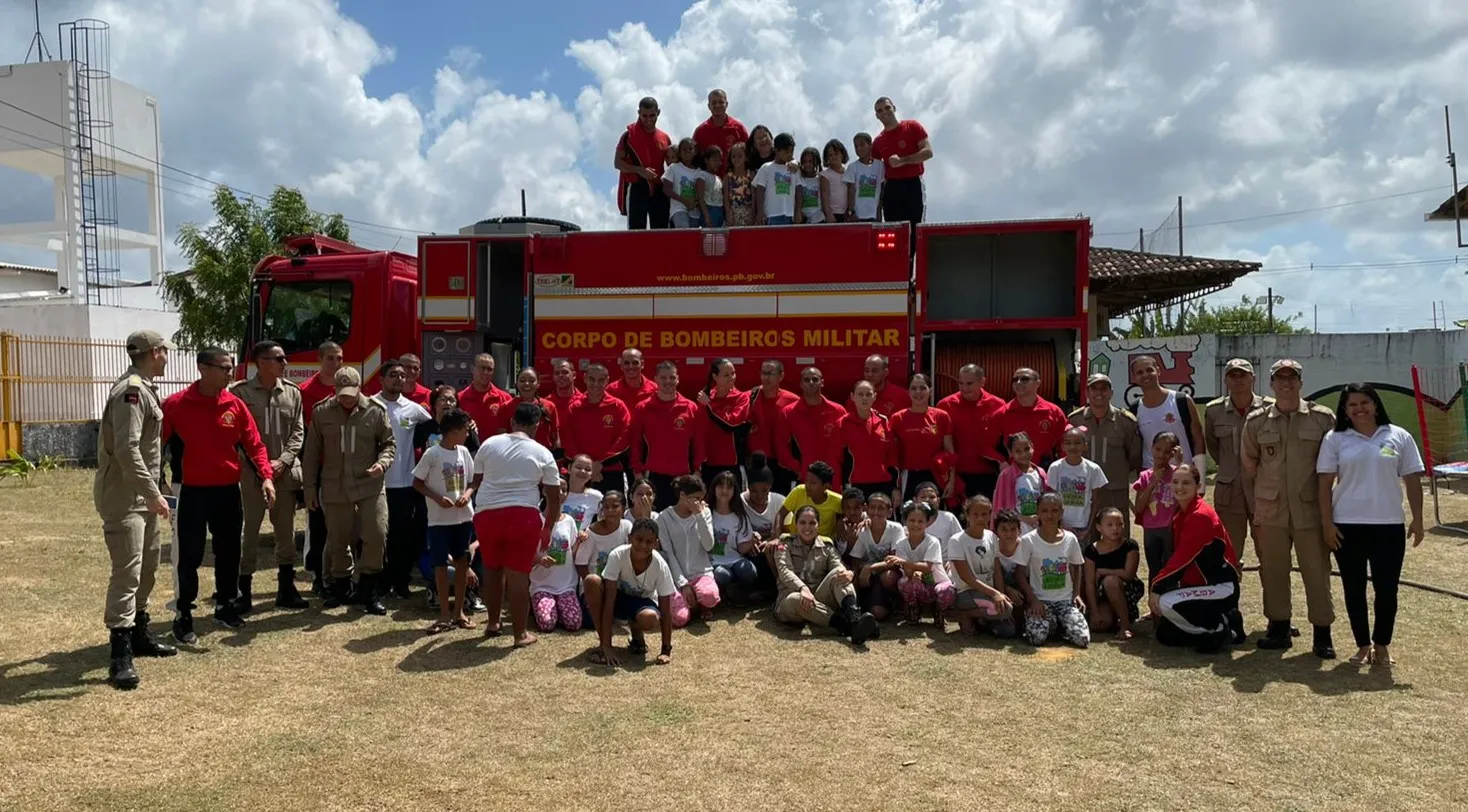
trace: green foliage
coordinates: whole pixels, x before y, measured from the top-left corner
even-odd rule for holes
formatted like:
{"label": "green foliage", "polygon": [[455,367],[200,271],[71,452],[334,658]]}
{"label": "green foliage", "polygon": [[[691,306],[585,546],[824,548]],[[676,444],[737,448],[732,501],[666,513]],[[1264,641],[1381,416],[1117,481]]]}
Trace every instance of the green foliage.
{"label": "green foliage", "polygon": [[28,483],[32,475],[41,472],[53,471],[64,467],[66,460],[62,457],[54,455],[42,455],[33,461],[25,457],[16,450],[11,448],[6,457],[0,461],[0,479],[17,479],[23,483]]}
{"label": "green foliage", "polygon": [[299,190],[279,185],[263,205],[257,199],[237,196],[231,189],[220,185],[213,196],[214,220],[209,225],[183,224],[176,241],[191,266],[192,274],[172,274],[164,278],[163,295],[179,311],[181,326],[175,338],[181,345],[196,347],[214,345],[230,348],[239,346],[245,335],[250,292],[249,281],[254,265],[271,254],[285,254],[284,239],[297,234],[318,233],[348,242],[350,231],[341,214],[323,215],[312,211]]}
{"label": "green foliage", "polygon": [[1309,333],[1308,329],[1294,323],[1304,317],[1302,313],[1286,314],[1276,311],[1271,329],[1268,311],[1264,305],[1255,304],[1245,295],[1239,304],[1209,309],[1206,302],[1145,312],[1131,316],[1128,325],[1112,329],[1113,337],[1131,339],[1185,335],[1200,335],[1213,334],[1226,336],[1271,334],[1288,335]]}

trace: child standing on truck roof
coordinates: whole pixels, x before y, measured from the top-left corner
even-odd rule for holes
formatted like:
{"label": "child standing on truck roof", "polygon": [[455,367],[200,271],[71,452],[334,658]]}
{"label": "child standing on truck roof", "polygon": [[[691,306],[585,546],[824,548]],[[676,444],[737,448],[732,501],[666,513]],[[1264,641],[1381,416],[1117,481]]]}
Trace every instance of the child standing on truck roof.
{"label": "child standing on truck roof", "polygon": [[760,168],[754,177],[756,225],[786,225],[794,223],[795,203],[793,174],[788,167],[795,145],[794,137],[787,133],[780,133],[774,140],[774,159]]}
{"label": "child standing on truck roof", "polygon": [[800,175],[796,182],[796,222],[813,224],[825,221],[821,190],[820,172],[822,168],[820,151],[813,147],[807,147],[801,152],[800,167]]}
{"label": "child standing on truck roof", "polygon": [[737,143],[730,148],[728,157],[729,169],[724,178],[724,204],[727,226],[748,226],[755,224],[754,183],[754,174],[749,168],[747,158],[747,147],[743,144]]}
{"label": "child standing on truck roof", "polygon": [[847,194],[847,204],[851,220],[859,222],[874,222],[880,218],[881,188],[884,176],[883,163],[875,160],[872,155],[872,136],[860,131],[852,140],[858,159],[846,166],[844,177]]}
{"label": "child standing on truck roof", "polygon": [[845,169],[849,156],[843,143],[838,139],[830,139],[822,150],[825,168],[821,173],[821,199],[824,205],[824,214],[828,222],[847,222],[849,210],[847,188],[844,178]]}
{"label": "child standing on truck roof", "polygon": [[669,165],[663,176],[664,191],[670,202],[670,225],[674,228],[687,228],[693,225],[691,212],[698,211],[697,182],[701,173],[697,165],[697,154],[692,138],[684,138],[679,143],[677,149],[677,162]]}
{"label": "child standing on truck roof", "polygon": [[725,223],[725,194],[720,173],[723,167],[723,151],[718,145],[712,145],[702,154],[703,166],[696,187],[701,226],[708,228],[723,228]]}

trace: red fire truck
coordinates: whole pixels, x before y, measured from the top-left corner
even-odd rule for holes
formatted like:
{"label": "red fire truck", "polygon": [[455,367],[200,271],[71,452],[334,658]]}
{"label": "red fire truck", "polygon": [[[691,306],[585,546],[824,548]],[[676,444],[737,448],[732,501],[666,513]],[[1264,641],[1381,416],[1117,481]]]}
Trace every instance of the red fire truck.
{"label": "red fire truck", "polygon": [[1007,397],[1009,372],[1023,365],[1040,371],[1047,397],[1068,401],[1074,393],[1076,370],[1086,368],[1089,220],[1079,219],[919,225],[914,257],[907,223],[855,224],[701,230],[590,232],[565,222],[501,217],[467,227],[458,234],[421,236],[417,259],[306,237],[293,246],[302,255],[266,259],[256,268],[249,338],[271,337],[285,344],[299,378],[311,374],[318,343],[335,339],[374,389],[381,360],[412,351],[424,358],[424,383],[467,386],[475,354],[493,353],[502,386],[525,364],[547,371],[553,359],[568,358],[580,368],[595,360],[611,365],[625,347],[640,348],[649,367],[666,359],[678,363],[685,393],[698,390],[713,359],[727,356],[742,368],[740,386],[755,386],[754,366],[768,358],[783,361],[792,390],[800,367],[815,364],[825,372],[827,396],[843,401],[870,354],[888,356],[893,380],[905,381],[911,370],[934,372],[940,394],[952,391],[959,366],[972,361],[986,366],[992,391]]}

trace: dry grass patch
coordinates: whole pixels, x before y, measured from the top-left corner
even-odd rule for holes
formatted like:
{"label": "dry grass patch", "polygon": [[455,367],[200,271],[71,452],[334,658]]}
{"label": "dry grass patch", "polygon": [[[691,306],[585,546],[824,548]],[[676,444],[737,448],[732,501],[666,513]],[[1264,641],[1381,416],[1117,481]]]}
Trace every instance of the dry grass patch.
{"label": "dry grass patch", "polygon": [[[239,632],[198,621],[202,645],[171,660],[140,660],[143,687],[129,694],[108,689],[101,609],[107,566],[86,472],[59,472],[0,494],[0,810],[392,809],[735,808],[1218,810],[1449,809],[1468,793],[1465,655],[1468,644],[1468,602],[1404,589],[1395,672],[1359,671],[1342,662],[1321,663],[1300,646],[1282,657],[1246,646],[1217,657],[1167,650],[1144,638],[1121,646],[1102,637],[1088,651],[1028,646],[890,627],[864,652],[825,636],[785,629],[760,612],[675,635],[675,663],[611,672],[586,662],[592,636],[554,633],[524,652],[466,631],[425,639],[428,615],[419,602],[391,604],[387,619],[349,611],[260,612]],[[1407,578],[1468,591],[1468,538],[1434,534],[1407,558]],[[1262,628],[1256,578],[1248,576],[1244,602],[1252,631]],[[159,622],[172,589],[166,566],[154,606]],[[1337,643],[1349,654],[1350,634],[1338,599]],[[1448,518],[1468,518],[1468,498],[1453,497]]]}

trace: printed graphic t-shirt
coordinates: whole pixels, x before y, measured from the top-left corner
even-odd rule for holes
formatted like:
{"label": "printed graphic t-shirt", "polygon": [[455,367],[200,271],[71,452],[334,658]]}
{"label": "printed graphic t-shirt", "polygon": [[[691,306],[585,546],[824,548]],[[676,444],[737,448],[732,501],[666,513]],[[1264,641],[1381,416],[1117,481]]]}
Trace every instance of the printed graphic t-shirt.
{"label": "printed graphic t-shirt", "polygon": [[[473,470],[473,458],[468,449],[461,444],[450,450],[437,443],[426,448],[421,458],[412,470],[412,479],[423,479],[426,486],[435,493],[456,501],[467,489]],[[473,521],[473,504],[462,507],[444,508],[432,497],[425,499],[427,524],[431,526],[455,525]]]}

